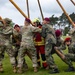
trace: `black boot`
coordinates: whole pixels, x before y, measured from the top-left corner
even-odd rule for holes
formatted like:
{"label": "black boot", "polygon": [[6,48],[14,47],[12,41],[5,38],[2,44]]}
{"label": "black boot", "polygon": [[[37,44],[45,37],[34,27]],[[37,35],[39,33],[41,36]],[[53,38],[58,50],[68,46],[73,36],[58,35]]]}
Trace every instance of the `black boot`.
{"label": "black boot", "polygon": [[59,73],[59,70],[57,69],[53,69],[49,72],[50,74]]}
{"label": "black boot", "polygon": [[74,67],[69,67],[66,71],[66,72],[70,72],[75,71]]}

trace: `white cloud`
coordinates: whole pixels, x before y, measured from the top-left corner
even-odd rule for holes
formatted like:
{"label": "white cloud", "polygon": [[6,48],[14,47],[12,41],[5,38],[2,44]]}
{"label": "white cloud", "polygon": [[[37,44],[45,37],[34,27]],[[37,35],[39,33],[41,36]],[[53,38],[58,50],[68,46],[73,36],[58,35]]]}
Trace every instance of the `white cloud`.
{"label": "white cloud", "polygon": [[[15,23],[17,23],[21,25],[24,23],[24,18],[12,4],[9,0],[0,0],[0,16],[4,17],[3,18],[7,17],[12,19]],[[40,2],[44,16],[45,18],[46,16],[49,17],[54,14],[56,16],[58,16],[62,14],[64,12],[62,10],[56,1],[57,0],[40,0]],[[28,0],[29,2],[30,16],[31,20],[33,20],[33,19],[41,16],[38,4],[37,0]],[[75,12],[75,7],[70,0],[59,0],[60,2],[63,6],[67,13],[70,14],[73,12]],[[27,12],[26,1],[24,0],[13,0],[15,3],[16,1],[16,3],[23,11],[27,16]]]}

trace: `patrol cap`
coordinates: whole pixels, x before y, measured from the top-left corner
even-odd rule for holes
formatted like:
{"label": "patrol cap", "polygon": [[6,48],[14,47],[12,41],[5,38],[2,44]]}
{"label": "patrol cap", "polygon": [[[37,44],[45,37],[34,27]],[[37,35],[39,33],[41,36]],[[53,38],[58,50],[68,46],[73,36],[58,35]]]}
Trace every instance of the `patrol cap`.
{"label": "patrol cap", "polygon": [[4,22],[5,20],[6,24],[10,24],[12,21],[12,20],[8,18],[4,18]]}
{"label": "patrol cap", "polygon": [[50,18],[46,17],[47,18],[43,18],[45,19],[43,20],[50,21]]}
{"label": "patrol cap", "polygon": [[25,21],[28,21],[26,22],[31,23],[30,19],[28,18],[26,18]]}
{"label": "patrol cap", "polygon": [[55,32],[56,37],[59,37],[62,33],[58,28]]}

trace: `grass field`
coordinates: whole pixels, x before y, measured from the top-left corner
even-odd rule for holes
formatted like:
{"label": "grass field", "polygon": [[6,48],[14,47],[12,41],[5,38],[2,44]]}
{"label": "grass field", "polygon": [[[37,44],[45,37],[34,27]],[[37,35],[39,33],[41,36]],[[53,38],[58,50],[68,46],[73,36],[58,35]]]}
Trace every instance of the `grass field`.
{"label": "grass field", "polygon": [[[33,72],[32,64],[30,59],[26,56],[26,61],[29,67],[29,70],[22,74],[16,74],[12,72],[12,66],[11,66],[9,58],[7,54],[6,53],[5,58],[3,61],[4,73],[0,73],[0,75],[75,75],[75,72],[64,72],[68,67],[55,53],[53,56],[56,64],[57,64],[60,71],[60,73],[55,74],[51,74],[47,73],[50,71],[48,70],[47,70],[40,68],[38,72],[36,73]],[[75,62],[73,62],[74,68],[75,66]],[[65,51],[64,50],[64,52],[65,52]]]}

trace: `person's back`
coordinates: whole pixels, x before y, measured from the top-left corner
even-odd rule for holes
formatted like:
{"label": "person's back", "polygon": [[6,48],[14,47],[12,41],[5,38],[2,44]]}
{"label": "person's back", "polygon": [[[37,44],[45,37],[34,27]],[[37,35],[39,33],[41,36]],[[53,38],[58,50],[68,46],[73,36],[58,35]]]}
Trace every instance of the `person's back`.
{"label": "person's back", "polygon": [[48,39],[50,43],[55,44],[56,44],[56,39],[55,32],[53,28],[50,24],[47,24],[42,27],[45,28],[45,34],[41,34],[44,35],[45,35],[45,40],[47,40],[48,42]]}
{"label": "person's back", "polygon": [[58,69],[55,63],[54,62],[51,52],[52,50],[52,46],[56,44],[56,39],[55,32],[53,28],[50,24],[50,19],[49,18],[45,18],[43,21],[42,31],[41,35],[44,37],[45,41],[45,53],[47,62],[51,70],[50,73],[59,73]]}

